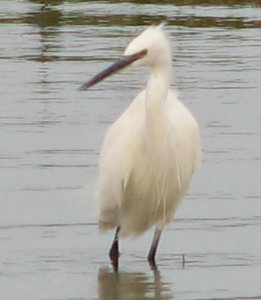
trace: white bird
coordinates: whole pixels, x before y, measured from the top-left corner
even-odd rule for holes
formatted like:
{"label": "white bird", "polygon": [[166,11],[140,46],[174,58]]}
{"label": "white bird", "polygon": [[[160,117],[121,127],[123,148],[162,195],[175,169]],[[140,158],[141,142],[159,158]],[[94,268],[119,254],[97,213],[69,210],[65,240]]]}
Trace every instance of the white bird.
{"label": "white bird", "polygon": [[152,266],[156,266],[155,261],[155,256],[161,233],[165,225],[170,222],[188,187],[192,174],[199,164],[201,155],[200,135],[197,123],[191,113],[179,100],[175,92],[170,88],[172,65],[170,45],[162,25],[149,27],[133,40],[126,49],[122,58],[81,86],[80,90],[85,90],[116,72],[128,66],[135,66],[144,65],[149,67],[150,72],[146,88],[136,96],[134,100],[118,119],[111,125],[104,140],[100,156],[98,196],[100,205],[99,222],[100,231],[116,228],[116,234],[109,253],[113,265],[118,266],[119,249],[117,239],[142,234],[155,224],[155,232],[148,256],[148,260]]}

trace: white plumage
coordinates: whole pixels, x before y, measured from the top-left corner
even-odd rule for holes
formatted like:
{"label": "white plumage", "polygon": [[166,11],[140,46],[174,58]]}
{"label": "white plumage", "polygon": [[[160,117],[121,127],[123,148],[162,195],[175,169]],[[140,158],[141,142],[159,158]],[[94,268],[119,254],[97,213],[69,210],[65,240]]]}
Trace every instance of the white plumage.
{"label": "white plumage", "polygon": [[100,204],[99,226],[101,230],[117,228],[115,239],[110,254],[112,261],[118,264],[118,237],[136,236],[149,229],[152,225],[156,225],[156,232],[149,256],[149,261],[155,265],[154,258],[160,234],[164,226],[172,220],[173,215],[188,187],[192,175],[200,161],[201,151],[199,129],[196,121],[190,112],[179,100],[175,91],[170,90],[171,72],[171,55],[169,43],[161,25],[150,27],[133,40],[125,51],[123,59],[108,70],[103,72],[84,85],[81,89],[86,89],[116,71],[130,65],[147,65],[150,69],[149,79],[145,90],[138,94],[134,100],[118,119],[111,125],[105,138],[101,152],[100,163],[100,174],[98,190],[98,196]]}

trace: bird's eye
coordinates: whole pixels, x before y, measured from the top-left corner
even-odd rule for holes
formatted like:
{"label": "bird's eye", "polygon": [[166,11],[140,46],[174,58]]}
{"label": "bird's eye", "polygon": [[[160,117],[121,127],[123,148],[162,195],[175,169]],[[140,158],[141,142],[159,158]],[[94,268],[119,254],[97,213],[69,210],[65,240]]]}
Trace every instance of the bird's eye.
{"label": "bird's eye", "polygon": [[146,49],[144,49],[139,53],[143,56],[147,55],[149,51]]}

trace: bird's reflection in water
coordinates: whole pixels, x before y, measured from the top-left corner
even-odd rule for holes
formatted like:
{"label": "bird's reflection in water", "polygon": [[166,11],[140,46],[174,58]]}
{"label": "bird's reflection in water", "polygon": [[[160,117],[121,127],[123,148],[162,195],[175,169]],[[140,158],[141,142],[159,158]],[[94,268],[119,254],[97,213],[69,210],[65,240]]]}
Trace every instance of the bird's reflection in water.
{"label": "bird's reflection in water", "polygon": [[100,300],[128,300],[146,299],[155,300],[167,300],[174,299],[172,295],[168,284],[161,281],[160,271],[154,270],[151,276],[142,272],[127,272],[121,271],[115,272],[111,269],[102,267],[104,268],[100,268],[98,276],[98,292]]}

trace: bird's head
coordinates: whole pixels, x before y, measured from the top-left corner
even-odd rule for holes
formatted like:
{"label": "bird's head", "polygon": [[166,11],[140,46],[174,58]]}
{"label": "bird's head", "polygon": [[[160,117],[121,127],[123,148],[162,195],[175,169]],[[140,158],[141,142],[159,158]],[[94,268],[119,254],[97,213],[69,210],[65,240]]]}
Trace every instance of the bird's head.
{"label": "bird's head", "polygon": [[80,90],[85,90],[94,85],[113,74],[129,66],[134,66],[147,65],[151,67],[165,63],[171,63],[170,46],[167,38],[162,28],[164,24],[161,24],[157,26],[152,26],[148,28],[135,38],[131,42],[127,47],[122,57],[112,65],[106,69],[95,76],[87,82],[80,87]]}
{"label": "bird's head", "polygon": [[154,65],[162,63],[167,61],[168,63],[171,58],[170,51],[170,47],[169,42],[165,33],[163,30],[163,24],[156,26],[151,26],[145,30],[139,35],[131,41],[124,52],[124,56],[130,57],[133,55],[137,55],[140,53],[145,53],[143,55],[132,63],[133,66],[146,65],[153,67]]}

